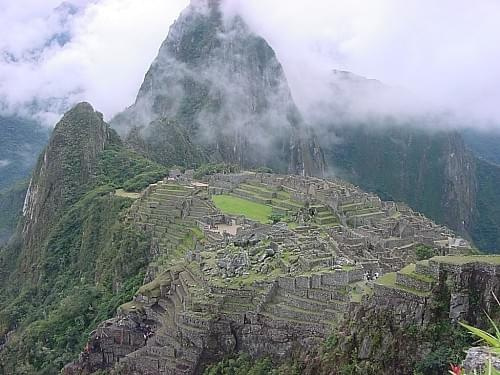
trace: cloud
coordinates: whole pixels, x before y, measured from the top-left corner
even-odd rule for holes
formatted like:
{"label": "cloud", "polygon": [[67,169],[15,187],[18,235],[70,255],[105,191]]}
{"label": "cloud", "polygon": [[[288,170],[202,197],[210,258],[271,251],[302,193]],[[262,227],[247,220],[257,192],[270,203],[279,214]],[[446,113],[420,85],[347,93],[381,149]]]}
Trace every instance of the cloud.
{"label": "cloud", "polygon": [[10,162],[12,161],[5,159],[0,159],[0,168],[2,168],[7,166],[12,163]]}
{"label": "cloud", "polygon": [[[365,77],[375,78],[391,86],[403,88],[429,105],[451,111],[456,118],[466,118],[500,125],[500,22],[500,1],[484,0],[474,3],[464,0],[371,0],[317,0],[308,2],[283,0],[225,0],[226,14],[242,14],[253,30],[265,37],[276,51],[283,64],[294,96],[300,108],[308,113],[318,99],[331,95],[330,82],[332,69],[348,70]],[[3,0],[0,5],[0,97],[12,109],[42,107],[49,123],[70,105],[79,100],[88,100],[109,118],[132,103],[145,74],[174,20],[189,0],[73,0],[71,7],[59,0]],[[384,105],[391,108],[392,100]]]}
{"label": "cloud", "polygon": [[41,2],[34,0],[7,0],[0,13],[1,29],[16,31],[12,33],[2,32],[0,42],[0,99],[12,111],[40,109],[45,122],[53,124],[63,111],[76,102],[84,100],[89,101],[109,118],[132,103],[149,65],[153,60],[173,21],[187,4],[187,0],[92,0],[66,2],[51,0]]}
{"label": "cloud", "polygon": [[306,2],[281,0],[255,0],[251,1],[233,0],[229,7],[232,12],[242,13],[252,28],[264,36],[275,49],[286,71],[295,97],[300,107],[305,109],[320,96],[330,93],[327,87],[331,69],[347,70],[366,77],[377,79],[391,86],[404,88],[430,105],[453,111],[459,116],[467,116],[484,121],[500,122],[500,44],[500,2],[493,0],[484,0],[474,3],[464,0],[409,0],[405,1],[393,0],[319,0]]}

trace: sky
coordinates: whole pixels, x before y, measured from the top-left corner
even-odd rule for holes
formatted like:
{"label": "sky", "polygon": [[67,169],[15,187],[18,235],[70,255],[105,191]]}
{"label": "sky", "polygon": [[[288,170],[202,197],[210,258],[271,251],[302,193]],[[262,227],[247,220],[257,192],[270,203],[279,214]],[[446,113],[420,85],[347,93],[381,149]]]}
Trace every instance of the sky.
{"label": "sky", "polygon": [[[253,30],[265,37],[275,50],[285,69],[294,97],[304,111],[321,96],[326,96],[332,69],[347,70],[362,76],[377,79],[393,87],[401,88],[433,107],[452,112],[458,118],[468,119],[484,126],[500,126],[500,0],[481,0],[474,2],[462,0],[324,0],[302,1],[278,0],[226,0],[225,9],[227,14],[241,14]],[[45,108],[40,117],[48,124],[53,124],[63,111],[78,101],[88,101],[108,119],[134,102],[138,89],[170,26],[189,0],[74,0],[67,2],[56,0],[0,0],[0,101],[8,111],[29,111],[33,106]]]}

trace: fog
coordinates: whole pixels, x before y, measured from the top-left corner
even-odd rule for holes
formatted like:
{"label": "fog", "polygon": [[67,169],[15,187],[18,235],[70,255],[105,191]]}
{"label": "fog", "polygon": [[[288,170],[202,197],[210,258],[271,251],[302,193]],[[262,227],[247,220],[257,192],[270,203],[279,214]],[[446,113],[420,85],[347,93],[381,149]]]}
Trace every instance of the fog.
{"label": "fog", "polygon": [[[226,15],[241,14],[253,30],[263,36],[275,50],[285,70],[295,101],[305,114],[315,113],[319,103],[336,94],[331,85],[334,69],[347,71],[382,82],[384,95],[370,89],[370,94],[345,88],[335,97],[346,96],[352,111],[413,112],[439,111],[448,113],[459,122],[479,126],[500,126],[500,22],[500,1],[488,0],[473,3],[462,0],[408,0],[403,2],[395,0],[318,0],[311,2],[276,0],[228,0],[223,4]],[[51,123],[70,105],[81,100],[89,101],[108,118],[132,104],[146,72],[168,32],[169,27],[189,1],[183,0],[115,0],[73,1],[73,6],[61,6],[62,1],[3,0],[0,4],[0,97],[7,111],[39,111],[47,123]]]}

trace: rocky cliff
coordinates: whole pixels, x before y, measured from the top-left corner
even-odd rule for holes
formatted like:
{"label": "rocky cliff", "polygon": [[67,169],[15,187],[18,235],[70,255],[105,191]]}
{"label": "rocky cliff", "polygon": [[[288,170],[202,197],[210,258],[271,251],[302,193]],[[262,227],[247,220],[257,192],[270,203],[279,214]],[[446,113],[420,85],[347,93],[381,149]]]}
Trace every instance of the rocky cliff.
{"label": "rocky cliff", "polygon": [[322,174],[324,167],[322,153],[313,135],[305,126],[292,98],[283,70],[273,50],[265,40],[251,32],[240,16],[227,16],[221,11],[220,1],[193,1],[173,25],[155,60],[146,75],[134,105],[113,120],[113,125],[123,133],[133,132],[128,142],[135,148],[164,164],[190,165],[208,161],[223,161],[247,167],[267,166],[277,170],[300,174]]}
{"label": "rocky cliff", "polygon": [[365,299],[358,309],[342,324],[336,328],[330,340],[336,344],[323,348],[323,354],[310,361],[304,368],[305,374],[321,374],[336,373],[350,368],[363,374],[433,374],[440,375],[446,371],[450,363],[459,364],[464,357],[459,353],[474,342],[456,322],[461,321],[468,321],[477,326],[489,326],[486,313],[497,319],[500,313],[494,295],[500,293],[500,279],[498,275],[498,258],[437,257],[427,261],[418,263],[411,273],[408,267],[397,273],[395,280],[388,274],[376,281],[373,296]]}

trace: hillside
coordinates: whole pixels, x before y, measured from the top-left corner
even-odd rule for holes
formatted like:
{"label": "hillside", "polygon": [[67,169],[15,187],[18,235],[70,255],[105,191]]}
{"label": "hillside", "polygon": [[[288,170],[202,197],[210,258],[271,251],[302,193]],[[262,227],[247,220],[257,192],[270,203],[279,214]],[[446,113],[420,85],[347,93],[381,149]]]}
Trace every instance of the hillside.
{"label": "hillside", "polygon": [[471,128],[466,128],[461,131],[462,136],[467,146],[477,157],[494,164],[500,164],[500,135],[498,131],[493,129],[478,130]]}
{"label": "hillside", "polygon": [[[482,309],[489,311],[485,290],[498,290],[497,280],[482,268],[472,268],[470,278],[466,269],[451,270],[419,261],[434,255],[452,255],[443,261],[477,262],[476,258],[461,257],[471,252],[470,244],[445,227],[436,224],[402,204],[382,201],[376,196],[340,179],[327,180],[297,176],[250,172],[202,175],[189,170],[172,180],[161,178],[168,174],[164,168],[124,148],[123,143],[90,105],[83,102],[68,112],[58,124],[34,172],[22,223],[16,239],[0,251],[0,374],[56,374],[63,366],[65,374],[89,374],[99,370],[125,374],[191,374],[200,372],[229,355],[247,354],[256,359],[269,357],[275,365],[288,366],[290,360],[321,349],[334,334],[362,313],[370,320],[397,311],[412,311],[427,317],[415,332],[433,332],[438,321],[444,336],[458,332],[452,321],[459,316],[473,323],[482,324]],[[362,358],[368,368],[386,373],[433,360],[427,352],[400,347],[405,362],[378,362],[379,345],[374,338],[371,351]],[[441,269],[455,273],[445,285],[471,301],[467,310],[456,306],[454,292],[441,298],[450,302],[437,311],[427,309],[436,294],[441,295]],[[429,334],[419,345],[447,349],[436,366],[441,370],[452,360],[460,358],[468,341],[455,341],[453,347]],[[363,326],[367,335],[382,335],[394,344],[401,333],[379,333],[373,326]],[[354,345],[348,337],[328,346],[333,356],[345,344]],[[420,316],[405,315],[402,323],[403,334]],[[303,361],[299,366],[330,369],[332,364]],[[473,280],[479,274],[478,284],[460,285],[459,280]],[[484,257],[481,262],[496,265],[496,257]],[[348,357],[335,365],[351,366]]]}
{"label": "hillside", "polygon": [[6,242],[14,232],[16,226],[21,212],[27,187],[25,182],[28,180],[40,152],[47,142],[49,135],[49,130],[41,127],[39,124],[32,120],[16,116],[0,115],[0,229],[0,245]]}
{"label": "hillside", "polygon": [[98,322],[111,316],[119,305],[129,299],[141,283],[147,262],[148,237],[125,223],[121,214],[131,206],[130,193],[115,194],[116,189],[139,190],[167,173],[164,168],[125,149],[118,137],[102,120],[101,115],[88,104],[82,103],[67,113],[56,127],[48,145],[43,153],[33,174],[21,225],[15,238],[0,252],[0,374],[32,374],[37,373],[54,374],[81,349],[87,333],[93,329]]}
{"label": "hillside", "polygon": [[0,246],[6,243],[10,238],[14,232],[21,216],[23,204],[27,189],[27,182],[19,182],[10,188],[0,191]]}

